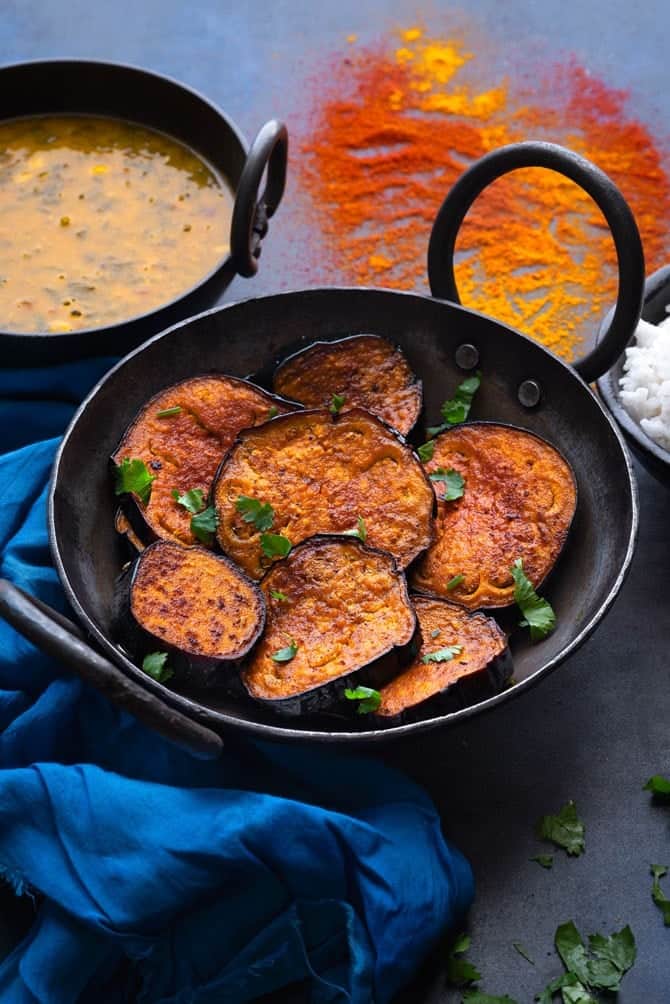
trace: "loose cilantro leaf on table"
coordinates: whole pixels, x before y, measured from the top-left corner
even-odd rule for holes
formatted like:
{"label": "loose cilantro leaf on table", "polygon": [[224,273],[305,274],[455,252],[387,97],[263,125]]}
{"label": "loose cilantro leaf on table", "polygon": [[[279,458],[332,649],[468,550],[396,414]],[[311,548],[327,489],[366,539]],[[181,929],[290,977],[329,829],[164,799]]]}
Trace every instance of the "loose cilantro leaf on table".
{"label": "loose cilantro leaf on table", "polygon": [[168,656],[166,652],[154,652],[145,656],[142,663],[142,668],[145,673],[150,676],[158,682],[164,683],[174,675],[173,670],[166,664]]}
{"label": "loose cilantro leaf on table", "polygon": [[219,522],[218,514],[214,506],[210,506],[201,512],[192,516],[190,526],[194,536],[204,544],[211,544]]}
{"label": "loose cilantro leaf on table", "polygon": [[166,418],[174,416],[182,412],[182,406],[176,405],[165,409],[160,410],[156,413],[158,418]]}
{"label": "loose cilantro leaf on table", "polygon": [[365,542],[367,538],[367,532],[365,523],[362,517],[357,517],[357,524],[356,528],[348,529],[350,530],[343,531],[343,535],[355,536],[363,542]]}
{"label": "loose cilantro leaf on table", "polygon": [[499,996],[493,996],[482,992],[476,989],[466,991],[462,999],[463,1004],[517,1004],[517,1001],[507,995]]}
{"label": "loose cilantro leaf on table", "polygon": [[171,494],[177,503],[186,509],[190,514],[198,514],[204,507],[204,491],[196,488],[188,490],[181,495],[177,489],[173,489]]}
{"label": "loose cilantro leaf on table", "polygon": [[294,640],[291,640],[289,645],[277,651],[270,656],[272,660],[280,663],[287,662],[293,659],[297,653],[298,647]]}
{"label": "loose cilantro leaf on table", "polygon": [[427,442],[418,447],[417,452],[420,459],[423,463],[425,463],[431,460],[434,454],[435,444],[434,440],[428,440]]}
{"label": "loose cilantro leaf on table", "polygon": [[143,460],[139,459],[124,458],[115,470],[115,495],[135,494],[144,505],[148,504],[151,494],[152,484],[156,476],[151,474]]}
{"label": "loose cilantro leaf on table", "polygon": [[240,495],[237,499],[235,505],[237,510],[241,515],[244,522],[251,523],[259,530],[263,532],[268,530],[272,527],[274,519],[274,511],[272,507],[269,503],[263,503],[253,498]]}
{"label": "loose cilantro leaf on table", "polygon": [[427,653],[421,658],[421,663],[438,663],[452,660],[455,656],[459,655],[463,651],[463,647],[458,645],[446,647],[439,650]]}
{"label": "loose cilantro leaf on table", "polygon": [[361,715],[376,711],[379,707],[381,702],[381,694],[377,690],[363,686],[359,686],[354,689],[345,688],[344,695],[346,699],[359,701],[357,709],[357,713]]}
{"label": "loose cilantro leaf on table", "polygon": [[284,536],[280,534],[266,533],[261,534],[261,548],[264,555],[269,558],[273,558],[277,557],[281,558],[285,557],[290,553],[292,546],[290,541]]}
{"label": "loose cilantro leaf on table", "polygon": [[643,790],[647,790],[651,792],[654,798],[659,801],[670,801],[670,780],[660,775],[653,775],[644,785]]}
{"label": "loose cilantro leaf on table", "polygon": [[636,956],[635,940],[629,925],[608,937],[598,934],[590,934],[588,953],[580,934],[573,922],[569,921],[558,927],[555,936],[556,948],[567,970],[565,974],[550,983],[535,999],[541,1004],[551,1004],[554,996],[560,990],[565,1004],[599,1004],[591,993],[600,990],[615,994],[619,989],[622,978],[634,963]]}
{"label": "loose cilantro leaf on table", "polygon": [[545,839],[566,850],[569,855],[578,856],[585,850],[585,828],[583,823],[578,817],[575,803],[571,800],[562,807],[557,815],[544,815],[539,821],[537,827],[538,835],[541,839]]}
{"label": "loose cilantro leaf on table", "polygon": [[461,934],[451,948],[447,957],[447,977],[448,983],[454,986],[462,986],[468,983],[476,982],[481,979],[481,975],[474,965],[462,957],[470,949],[471,941],[469,935]]}
{"label": "loose cilantro leaf on table", "polygon": [[670,926],[670,899],[667,898],[660,886],[660,879],[664,877],[668,872],[668,867],[666,866],[651,864],[650,869],[653,878],[652,891],[651,895],[654,902],[662,912],[665,926]]}
{"label": "loose cilantro leaf on table", "polygon": [[427,433],[430,439],[454,425],[464,422],[467,418],[475,395],[481,384],[481,372],[477,371],[476,375],[466,378],[458,387],[453,398],[444,401],[440,409],[444,422],[440,425],[428,428]]}
{"label": "loose cilantro leaf on table", "polygon": [[512,946],[518,954],[522,956],[528,963],[534,966],[535,964],[533,960],[530,956],[527,951],[521,943],[517,942],[512,942]]}
{"label": "loose cilantro leaf on table", "polygon": [[551,869],[553,866],[554,859],[553,855],[547,854],[540,854],[529,858],[530,861],[536,862],[541,865],[544,869]]}
{"label": "loose cilantro leaf on table", "polygon": [[523,570],[522,559],[518,558],[510,570],[515,583],[514,598],[524,617],[520,626],[528,626],[530,630],[530,637],[533,642],[540,641],[552,633],[556,626],[556,616],[550,604],[538,595]]}
{"label": "loose cilantro leaf on table", "polygon": [[447,591],[451,591],[457,587],[460,583],[464,581],[465,577],[464,573],[459,573],[451,578],[447,583],[446,586]]}
{"label": "loose cilantro leaf on table", "polygon": [[453,501],[463,496],[464,480],[461,474],[453,468],[446,470],[440,467],[429,475],[431,482],[443,482],[445,487],[443,499],[446,501]]}
{"label": "loose cilantro leaf on table", "polygon": [[333,394],[329,408],[329,410],[333,415],[337,415],[340,411],[344,404],[346,399],[344,395]]}

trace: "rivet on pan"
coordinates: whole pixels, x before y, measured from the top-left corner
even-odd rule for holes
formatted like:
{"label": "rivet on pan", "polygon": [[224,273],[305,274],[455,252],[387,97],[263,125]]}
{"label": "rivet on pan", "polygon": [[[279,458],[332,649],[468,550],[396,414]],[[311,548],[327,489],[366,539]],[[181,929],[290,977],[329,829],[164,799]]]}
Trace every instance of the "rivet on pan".
{"label": "rivet on pan", "polygon": [[456,349],[455,356],[455,360],[458,367],[464,370],[470,370],[475,368],[479,361],[479,351],[473,344],[467,343],[463,343]]}
{"label": "rivet on pan", "polygon": [[542,391],[538,382],[534,380],[529,379],[524,381],[519,385],[518,392],[518,400],[525,408],[532,408],[537,406],[540,402],[542,395]]}

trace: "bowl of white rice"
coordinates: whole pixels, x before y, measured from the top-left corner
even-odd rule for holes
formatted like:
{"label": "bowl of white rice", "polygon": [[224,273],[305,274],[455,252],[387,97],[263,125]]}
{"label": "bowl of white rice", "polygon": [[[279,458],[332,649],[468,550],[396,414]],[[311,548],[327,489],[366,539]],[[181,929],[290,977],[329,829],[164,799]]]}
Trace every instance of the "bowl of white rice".
{"label": "bowl of white rice", "polygon": [[[615,365],[596,382],[602,398],[619,425],[631,449],[647,470],[664,483],[670,486],[670,266],[666,266],[647,278],[640,322],[626,349]],[[601,333],[609,321],[607,317],[601,327]]]}

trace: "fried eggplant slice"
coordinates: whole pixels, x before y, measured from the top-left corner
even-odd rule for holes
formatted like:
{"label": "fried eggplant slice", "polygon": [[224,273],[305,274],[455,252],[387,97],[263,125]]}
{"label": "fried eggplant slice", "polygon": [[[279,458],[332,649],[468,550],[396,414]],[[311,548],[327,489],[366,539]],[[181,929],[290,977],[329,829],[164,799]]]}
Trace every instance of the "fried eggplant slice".
{"label": "fried eggplant slice", "polygon": [[454,470],[464,478],[463,496],[452,501],[444,501],[446,481],[434,480],[438,503],[435,541],[413,569],[411,580],[413,588],[450,599],[470,609],[503,607],[514,603],[514,583],[510,570],[516,559],[521,558],[526,575],[537,589],[555,564],[567,538],[577,503],[576,479],[568,463],[553,446],[532,433],[506,425],[482,422],[456,426],[436,437],[434,453],[425,470],[434,476]]}
{"label": "fried eggplant slice", "polygon": [[191,529],[191,512],[175,500],[173,490],[180,496],[193,489],[200,489],[206,498],[221,458],[242,428],[261,424],[275,416],[294,410],[297,406],[281,400],[247,381],[224,375],[215,374],[195,377],[176,384],[157,394],[145,405],[126,432],[112,458],[115,467],[125,459],[138,459],[144,462],[153,479],[148,505],[135,495],[126,496],[124,503],[126,514],[138,536],[146,543],[159,539],[167,539],[190,545],[198,542]]}
{"label": "fried eggplant slice", "polygon": [[343,397],[342,411],[357,407],[363,407],[405,436],[412,430],[422,410],[422,383],[411,370],[401,349],[380,336],[361,334],[330,342],[317,342],[285,360],[275,371],[273,383],[276,392],[309,408],[329,408],[334,394]]}
{"label": "fried eggplant slice", "polygon": [[149,653],[167,653],[166,665],[177,678],[198,686],[215,686],[225,684],[228,671],[235,668],[249,652],[263,631],[266,611],[264,598],[257,584],[248,579],[229,559],[200,547],[186,547],[169,541],[158,541],[146,548],[119,581],[116,606],[116,636],[139,662]]}
{"label": "fried eggplant slice", "polygon": [[265,426],[241,432],[216,476],[212,495],[219,519],[217,535],[221,546],[252,578],[261,578],[273,559],[263,549],[264,533],[237,510],[239,497],[250,498],[272,508],[271,534],[285,537],[293,546],[318,533],[350,533],[360,528],[370,545],[390,552],[404,568],[431,542],[434,494],[423,467],[411,450],[383,423],[362,409],[354,409],[338,416],[322,410],[303,411],[279,417]]}
{"label": "fried eggplant slice", "polygon": [[242,681],[251,697],[280,712],[293,715],[326,710],[344,701],[344,689],[360,686],[377,687],[395,675],[413,654],[417,625],[416,616],[410,602],[404,574],[389,554],[370,548],[354,538],[326,535],[310,538],[292,550],[289,556],[273,566],[260,584],[268,608],[266,630],[242,672]]}
{"label": "fried eggplant slice", "polygon": [[412,600],[418,618],[422,642],[420,651],[411,665],[382,688],[380,705],[375,714],[388,723],[414,720],[451,711],[500,691],[512,674],[513,666],[506,635],[493,618],[481,613],[470,613],[454,603],[436,598],[413,595]]}

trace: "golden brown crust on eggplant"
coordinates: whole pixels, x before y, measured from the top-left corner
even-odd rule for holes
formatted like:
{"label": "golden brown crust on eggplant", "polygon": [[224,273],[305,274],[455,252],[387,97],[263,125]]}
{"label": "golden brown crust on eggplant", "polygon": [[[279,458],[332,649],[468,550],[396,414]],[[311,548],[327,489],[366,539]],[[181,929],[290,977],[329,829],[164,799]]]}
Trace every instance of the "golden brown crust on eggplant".
{"label": "golden brown crust on eggplant", "polygon": [[422,385],[410,368],[400,348],[377,335],[356,335],[332,342],[317,342],[289,358],[278,367],[274,375],[274,388],[277,393],[301,403],[309,408],[329,407],[334,394],[345,396],[343,411],[355,407],[362,407],[378,417],[404,435],[408,434],[416,423],[422,407]]}
{"label": "golden brown crust on eggplant", "polygon": [[168,647],[201,659],[237,661],[247,654],[262,630],[265,618],[265,608],[261,591],[231,561],[199,547],[185,547],[171,542],[159,541],[145,549],[137,561],[130,587],[130,612],[138,627]]}
{"label": "golden brown crust on eggplant", "polygon": [[238,496],[247,496],[271,505],[275,512],[272,533],[285,535],[293,545],[317,533],[340,533],[356,528],[359,516],[364,520],[369,545],[390,552],[404,568],[432,541],[433,490],[418,459],[382,422],[359,408],[334,417],[328,411],[304,411],[281,417],[263,427],[243,431],[222,464],[214,484],[213,499],[219,515],[218,539],[221,546],[251,577],[260,578],[271,562],[262,555],[260,533],[253,524],[245,523],[235,507]]}
{"label": "golden brown crust on eggplant", "polygon": [[[339,680],[337,694],[331,686],[328,697],[322,699],[321,708],[342,697],[346,677],[355,686],[352,676],[376,663],[411,644],[416,630],[416,618],[408,596],[405,578],[390,555],[367,547],[354,538],[323,536],[310,539],[294,549],[288,557],[274,565],[260,584],[267,603],[267,620],[265,632],[242,673],[242,680],[253,698],[277,702],[301,696]],[[287,661],[274,661],[271,656],[295,643],[295,656]],[[397,672],[397,660],[381,672]]]}
{"label": "golden brown crust on eggplant", "polygon": [[[197,542],[190,528],[191,514],[171,496],[175,488],[181,493],[198,487],[207,495],[221,458],[241,429],[267,422],[274,407],[279,414],[294,410],[293,406],[243,380],[219,374],[195,377],[179,383],[157,394],[145,405],[125,434],[112,459],[117,465],[125,458],[143,460],[154,477],[149,505],[145,506],[135,499],[147,530],[146,537],[174,540],[187,545]],[[162,417],[158,414],[176,407],[182,409],[177,413]]]}
{"label": "golden brown crust on eggplant", "polygon": [[[474,423],[454,427],[436,438],[434,454],[425,467],[430,474],[440,468],[457,470],[465,479],[464,496],[456,501],[444,502],[444,483],[434,482],[438,499],[435,541],[413,570],[411,581],[414,588],[446,597],[470,609],[502,607],[514,602],[514,585],[510,569],[516,559],[521,557],[526,575],[537,588],[556,562],[567,537],[576,506],[577,494],[573,471],[554,447],[531,433],[508,426],[491,423]],[[465,579],[449,592],[447,582],[462,574]]]}
{"label": "golden brown crust on eggplant", "polygon": [[[494,619],[483,614],[472,614],[452,602],[427,597],[413,596],[412,600],[418,618],[422,641],[420,652],[410,666],[381,689],[381,704],[376,714],[384,718],[394,718],[407,713],[447,691],[451,686],[486,671],[491,664],[507,653],[507,638]],[[422,663],[422,657],[451,646],[461,646],[463,651],[448,661]],[[508,665],[511,670],[511,659]]]}

